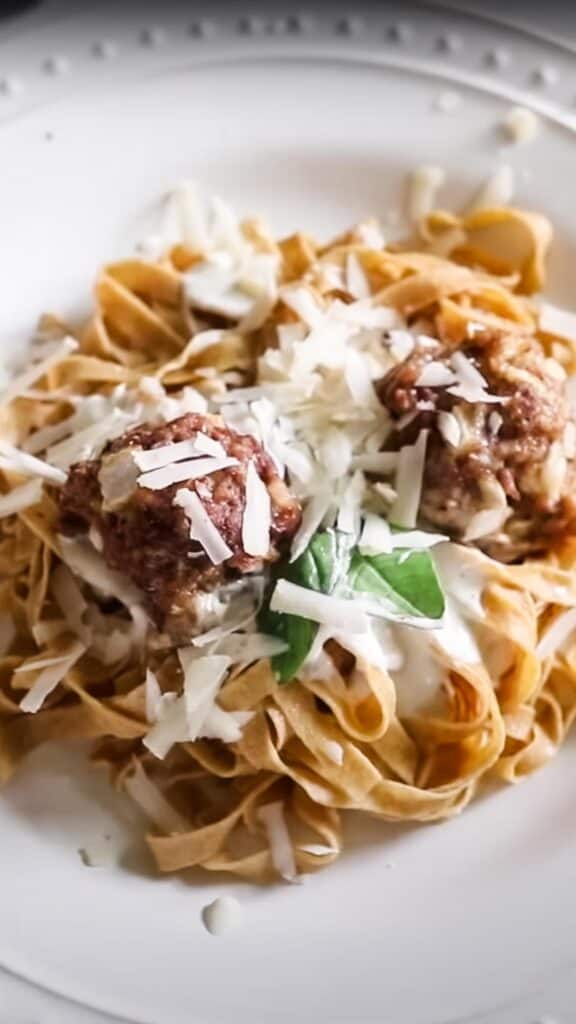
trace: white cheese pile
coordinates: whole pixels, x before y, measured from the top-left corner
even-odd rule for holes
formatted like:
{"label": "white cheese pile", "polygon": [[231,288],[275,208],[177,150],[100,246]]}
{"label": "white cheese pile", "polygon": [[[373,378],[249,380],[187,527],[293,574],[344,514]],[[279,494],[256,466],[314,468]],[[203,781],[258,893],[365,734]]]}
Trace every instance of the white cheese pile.
{"label": "white cheese pile", "polygon": [[181,648],[178,654],[184,677],[183,692],[181,696],[171,693],[159,697],[152,677],[148,677],[147,683],[148,711],[157,718],[155,723],[144,739],[144,745],[157,757],[163,760],[175,743],[190,742],[202,737],[221,740],[226,743],[235,742],[240,739],[242,728],[251,717],[250,712],[227,712],[218,706],[216,698],[221,685],[232,663],[227,655],[202,655],[193,648]]}
{"label": "white cheese pile", "polygon": [[[32,456],[44,453],[44,461],[55,469],[66,472],[73,463],[97,457],[107,443],[119,437],[132,427],[146,421],[153,425],[168,421],[189,412],[206,412],[207,400],[193,388],[185,388],[176,398],[168,396],[161,384],[153,378],[143,378],[138,389],[132,390],[123,385],[116,387],[110,395],[74,396],[73,403],[76,409],[72,415],[57,424],[46,427],[32,433],[21,447]],[[211,452],[199,451],[200,454],[216,454],[213,448]]]}
{"label": "white cheese pile", "polygon": [[276,300],[279,258],[275,251],[262,251],[247,238],[233,210],[218,197],[205,197],[193,182],[183,182],[168,196],[164,221],[158,240],[158,256],[178,241],[202,256],[184,276],[185,294],[192,308],[202,312],[215,313],[235,321],[240,321],[242,329],[256,328],[266,319]]}

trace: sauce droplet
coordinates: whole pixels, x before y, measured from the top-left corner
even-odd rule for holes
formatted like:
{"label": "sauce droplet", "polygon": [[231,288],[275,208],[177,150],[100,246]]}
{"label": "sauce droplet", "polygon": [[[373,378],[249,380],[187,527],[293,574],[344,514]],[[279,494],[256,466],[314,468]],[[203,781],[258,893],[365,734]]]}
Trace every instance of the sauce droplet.
{"label": "sauce droplet", "polygon": [[223,896],[204,907],[202,911],[202,920],[206,929],[211,935],[219,936],[239,928],[243,919],[242,907],[236,898],[229,896]]}

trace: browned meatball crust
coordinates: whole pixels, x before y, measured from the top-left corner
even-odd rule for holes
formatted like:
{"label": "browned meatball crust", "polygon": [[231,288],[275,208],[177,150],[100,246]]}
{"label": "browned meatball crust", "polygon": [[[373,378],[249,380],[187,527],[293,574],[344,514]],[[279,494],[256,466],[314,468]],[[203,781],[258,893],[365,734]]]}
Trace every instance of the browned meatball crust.
{"label": "browned meatball crust", "polygon": [[[219,417],[190,414],[159,426],[142,425],[109,444],[100,458],[74,465],[60,496],[60,529],[63,534],[73,536],[93,530],[100,536],[103,556],[110,567],[123,573],[142,590],[147,607],[158,628],[181,638],[194,633],[198,597],[246,574],[260,570],[266,562],[273,562],[287,548],[299,525],[301,517],[300,506],[279,476],[273,461],[256,439],[228,428]],[[110,457],[131,449],[148,450],[195,438],[198,432],[221,444],[227,455],[238,460],[238,465],[158,490],[135,485],[121,506],[110,510],[104,501],[99,476]],[[242,528],[246,497],[246,473],[251,460],[270,494],[272,515],[269,552],[263,559],[245,553],[242,542]],[[220,565],[213,564],[200,544],[190,538],[190,524],[183,509],[174,503],[176,492],[184,488],[196,493],[209,517],[233,554]]]}
{"label": "browned meatball crust", "polygon": [[[413,441],[422,427],[430,430],[420,510],[423,521],[457,539],[463,539],[472,516],[486,507],[486,495],[494,481],[502,488],[511,512],[500,532],[477,538],[474,543],[495,557],[509,561],[532,554],[541,554],[563,536],[576,533],[576,485],[573,453],[575,430],[562,369],[546,356],[536,338],[486,331],[463,343],[460,349],[483,376],[489,393],[506,399],[500,404],[466,403],[443,387],[421,387],[416,384],[425,365],[433,361],[448,365],[454,349],[440,343],[421,346],[377,383],[379,397],[399,426],[393,438],[396,447]],[[438,428],[439,411],[456,413],[464,427],[459,445],[449,444]]]}

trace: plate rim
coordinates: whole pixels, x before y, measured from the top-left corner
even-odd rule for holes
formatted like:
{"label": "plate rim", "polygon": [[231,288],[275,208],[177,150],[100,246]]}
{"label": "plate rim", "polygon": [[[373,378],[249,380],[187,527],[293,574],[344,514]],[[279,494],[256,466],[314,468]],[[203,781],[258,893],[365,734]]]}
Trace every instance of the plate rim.
{"label": "plate rim", "polygon": [[[237,36],[231,39],[223,35],[210,41],[211,51],[195,54],[187,53],[184,64],[173,65],[160,57],[156,69],[160,72],[185,66],[196,69],[230,61],[240,47],[243,63],[260,62],[279,56],[313,62],[338,60],[351,64],[382,67],[446,80],[496,96],[526,105],[572,133],[576,132],[576,115],[543,94],[523,90],[505,80],[491,81],[487,74],[471,72],[454,63],[447,67],[438,60],[426,60],[410,54],[407,50],[392,55],[367,51],[363,44],[357,46],[358,38],[353,32],[340,42],[330,33],[314,41],[307,40],[305,49],[300,48],[301,38],[296,41],[299,51],[295,52],[294,41],[263,34],[256,40]],[[137,1024],[138,1019],[109,1014],[98,1007],[67,996],[18,972],[2,967],[2,971],[37,991],[52,995],[74,1007],[97,1014],[95,1022],[115,1024]],[[3,94],[0,81],[0,136],[3,123],[9,123],[38,108],[39,104],[29,105],[29,93],[10,95]],[[57,72],[48,80],[53,88],[46,89],[46,100],[40,105],[47,106],[66,94],[67,88],[79,83],[65,72]],[[511,32],[520,31],[533,42],[543,45],[543,49],[552,46],[573,55],[576,47],[561,43],[529,29],[522,29],[508,21]],[[482,15],[466,12],[465,16],[499,28],[506,23],[494,18],[486,18]],[[430,2],[419,5],[430,10],[454,13],[451,4]],[[27,24],[17,42],[24,42],[35,28],[30,11]],[[141,51],[134,51],[134,69],[138,68],[144,58]],[[0,55],[5,42],[0,35]],[[87,58],[88,67],[93,67],[93,58]],[[47,79],[39,77],[45,89]],[[103,60],[101,65],[109,68],[110,64]],[[230,53],[221,52],[228,45]],[[494,1012],[502,1007],[494,1006]]]}

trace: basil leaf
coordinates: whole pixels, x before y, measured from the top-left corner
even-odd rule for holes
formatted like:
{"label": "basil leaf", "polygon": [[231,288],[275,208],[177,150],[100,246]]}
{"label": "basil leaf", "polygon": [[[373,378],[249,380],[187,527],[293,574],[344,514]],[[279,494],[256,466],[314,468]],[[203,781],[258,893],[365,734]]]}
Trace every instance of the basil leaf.
{"label": "basil leaf", "polygon": [[269,605],[271,594],[278,579],[282,578],[311,590],[330,594],[339,580],[347,574],[350,557],[350,543],[346,536],[329,529],[314,536],[306,550],[293,563],[283,562],[275,568],[267,598],[258,618],[258,624],[261,632],[283,639],[289,647],[286,651],[273,657],[272,664],[280,682],[288,682],[294,678],[311,649],[318,630],[318,624],[304,618],[271,611]]}
{"label": "basil leaf", "polygon": [[260,613],[258,621],[259,629],[265,634],[277,637],[285,641],[288,646],[286,651],[272,657],[272,666],[280,682],[287,683],[294,678],[311,649],[318,630],[318,624],[300,617],[271,611],[267,604]]}
{"label": "basil leaf", "polygon": [[[341,579],[346,577],[350,561],[351,540],[350,536],[331,529],[317,534],[313,537],[307,550],[301,558],[307,556],[313,560],[319,577],[319,586],[312,589],[318,589],[325,593],[330,594]],[[298,564],[298,560],[293,565]]]}
{"label": "basil leaf", "polygon": [[440,619],[444,613],[445,601],[432,558],[427,550],[398,549],[391,553],[365,557],[355,550],[347,580],[354,591],[372,594],[393,612],[412,617]]}

